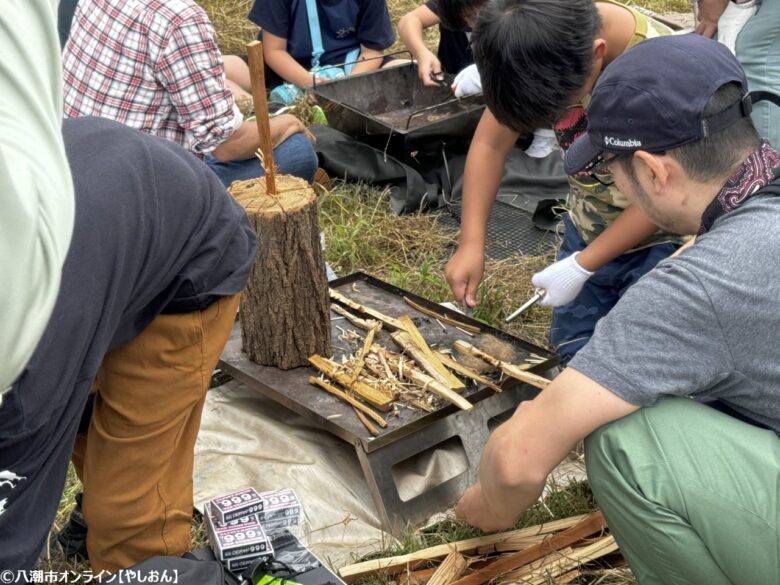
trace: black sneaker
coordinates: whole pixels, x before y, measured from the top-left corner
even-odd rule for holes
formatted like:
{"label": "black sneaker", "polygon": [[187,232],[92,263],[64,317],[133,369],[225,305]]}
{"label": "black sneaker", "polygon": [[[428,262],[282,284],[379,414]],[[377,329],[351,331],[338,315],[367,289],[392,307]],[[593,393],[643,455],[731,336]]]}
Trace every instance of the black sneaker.
{"label": "black sneaker", "polygon": [[87,543],[87,525],[82,513],[82,501],[83,493],[80,493],[75,496],[76,504],[70,515],[68,522],[58,534],[56,538],[62,548],[63,554],[68,561],[80,562],[88,560]]}

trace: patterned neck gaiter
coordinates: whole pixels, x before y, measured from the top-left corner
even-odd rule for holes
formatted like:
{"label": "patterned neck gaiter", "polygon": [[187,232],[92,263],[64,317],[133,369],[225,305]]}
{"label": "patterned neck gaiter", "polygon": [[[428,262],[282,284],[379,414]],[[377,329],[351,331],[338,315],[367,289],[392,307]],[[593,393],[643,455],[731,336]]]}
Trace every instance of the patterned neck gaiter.
{"label": "patterned neck gaiter", "polygon": [[780,155],[771,146],[768,141],[763,140],[758,150],[749,156],[731,176],[717,195],[704,211],[698,234],[700,235],[710,230],[716,219],[725,214],[735,210],[760,190],[780,177]]}

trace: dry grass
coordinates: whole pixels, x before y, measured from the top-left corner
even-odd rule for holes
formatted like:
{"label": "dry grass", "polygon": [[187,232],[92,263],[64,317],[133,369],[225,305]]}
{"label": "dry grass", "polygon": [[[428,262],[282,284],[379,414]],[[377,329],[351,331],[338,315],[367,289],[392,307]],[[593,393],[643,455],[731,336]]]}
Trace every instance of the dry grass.
{"label": "dry grass", "polygon": [[[322,223],[326,238],[326,258],[340,275],[362,270],[437,302],[453,300],[451,291],[443,276],[443,268],[456,246],[456,232],[442,225],[436,215],[422,213],[399,217],[390,212],[385,192],[369,186],[337,182],[330,192],[321,197],[320,204]],[[501,261],[487,260],[474,317],[503,328],[502,320],[534,293],[530,276],[552,261],[552,252],[544,256],[518,255]],[[535,306],[524,317],[507,328],[509,332],[540,345],[547,345],[550,310]]]}

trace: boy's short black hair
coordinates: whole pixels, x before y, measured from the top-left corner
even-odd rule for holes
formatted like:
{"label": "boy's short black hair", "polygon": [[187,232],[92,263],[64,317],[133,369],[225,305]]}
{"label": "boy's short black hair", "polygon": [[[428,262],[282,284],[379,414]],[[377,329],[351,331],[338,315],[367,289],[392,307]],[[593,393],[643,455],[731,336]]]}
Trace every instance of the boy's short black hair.
{"label": "boy's short black hair", "polygon": [[482,7],[472,38],[472,50],[480,74],[485,102],[492,113],[500,123],[520,133],[528,132],[539,127],[548,127],[560,118],[582,89],[593,67],[593,43],[603,24],[593,0],[491,0]]}
{"label": "boy's short black hair", "polygon": [[438,0],[438,5],[439,11],[438,15],[442,26],[447,29],[457,31],[469,30],[469,27],[465,19],[470,14],[476,15],[487,0]]}

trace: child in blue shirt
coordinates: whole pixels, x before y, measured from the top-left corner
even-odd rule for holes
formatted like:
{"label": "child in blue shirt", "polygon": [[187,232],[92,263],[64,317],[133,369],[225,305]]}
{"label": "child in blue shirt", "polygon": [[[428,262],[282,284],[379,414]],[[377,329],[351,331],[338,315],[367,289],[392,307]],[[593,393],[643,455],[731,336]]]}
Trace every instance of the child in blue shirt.
{"label": "child in blue shirt", "polygon": [[[392,45],[395,39],[385,0],[256,0],[249,14],[249,19],[260,26],[267,69],[266,83],[270,90],[283,82],[302,89],[312,85],[312,68],[318,78],[331,79],[340,74],[352,75],[374,70],[381,67],[383,51]],[[342,71],[324,66],[347,64]]]}

